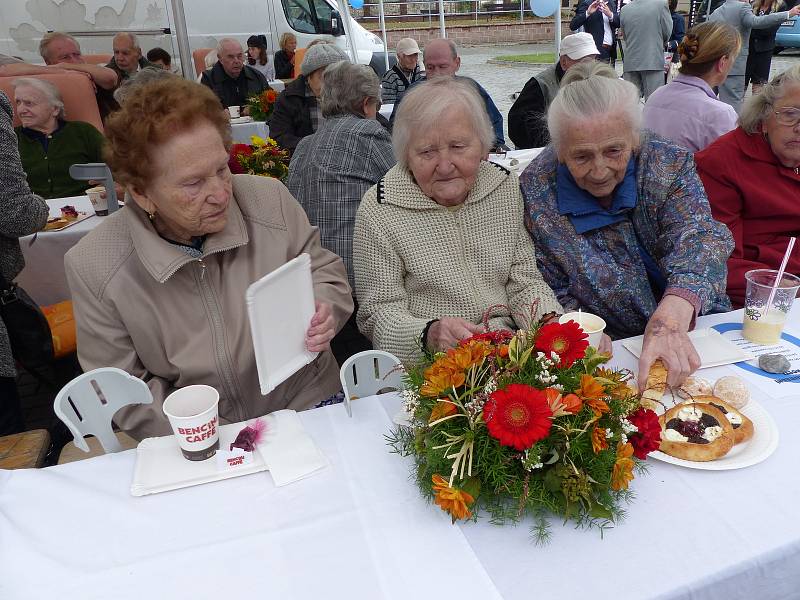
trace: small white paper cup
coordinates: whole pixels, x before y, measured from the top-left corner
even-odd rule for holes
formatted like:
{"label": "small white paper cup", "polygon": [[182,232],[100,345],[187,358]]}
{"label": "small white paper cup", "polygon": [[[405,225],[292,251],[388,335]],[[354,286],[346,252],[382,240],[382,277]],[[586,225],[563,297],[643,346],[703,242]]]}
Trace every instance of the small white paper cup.
{"label": "small white paper cup", "polygon": [[219,447],[219,434],[218,411],[219,393],[212,387],[204,385],[191,385],[175,391],[166,398],[163,405],[163,411],[169,420],[184,457],[189,460],[196,461],[206,460],[214,455]]}
{"label": "small white paper cup", "polygon": [[559,319],[559,323],[563,324],[569,321],[575,321],[588,336],[588,341],[590,346],[596,349],[598,348],[607,323],[600,317],[590,313],[582,312],[570,312],[562,315]]}
{"label": "small white paper cup", "polygon": [[230,106],[228,107],[227,107],[231,118],[239,118],[240,116],[240,107],[238,106]]}
{"label": "small white paper cup", "polygon": [[85,194],[89,197],[96,214],[100,216],[104,216],[108,214],[107,196],[104,196],[106,189],[104,186],[96,186],[86,190]]}

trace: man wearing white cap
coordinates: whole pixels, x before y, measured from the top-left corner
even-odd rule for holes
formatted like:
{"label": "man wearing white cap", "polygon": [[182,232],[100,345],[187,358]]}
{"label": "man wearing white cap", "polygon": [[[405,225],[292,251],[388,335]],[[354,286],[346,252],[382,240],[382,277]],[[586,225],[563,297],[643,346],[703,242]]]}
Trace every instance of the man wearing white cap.
{"label": "man wearing white cap", "polygon": [[559,61],[533,77],[529,80],[509,111],[508,134],[517,149],[544,147],[549,141],[546,118],[547,109],[558,91],[561,79],[566,71],[575,64],[595,60],[600,55],[592,35],[583,32],[566,36],[561,40]]}
{"label": "man wearing white cap", "polygon": [[412,38],[403,38],[398,41],[396,49],[397,63],[384,74],[381,82],[382,94],[382,102],[388,104],[395,103],[410,85],[420,78],[421,73],[418,62],[421,51],[416,41]]}

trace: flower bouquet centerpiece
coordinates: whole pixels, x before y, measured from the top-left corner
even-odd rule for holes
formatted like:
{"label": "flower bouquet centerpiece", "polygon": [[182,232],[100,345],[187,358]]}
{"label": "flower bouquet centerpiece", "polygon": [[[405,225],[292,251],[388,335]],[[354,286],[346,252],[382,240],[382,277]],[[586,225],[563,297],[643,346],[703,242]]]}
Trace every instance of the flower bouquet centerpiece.
{"label": "flower bouquet centerpiece", "polygon": [[641,406],[639,397],[628,384],[632,374],[601,367],[610,357],[589,348],[584,331],[573,321],[562,324],[550,323],[519,332],[491,331],[463,341],[455,348],[433,355],[416,368],[409,368],[403,399],[412,426],[396,428],[388,438],[395,452],[414,457],[416,480],[424,494],[452,516],[452,520],[476,519],[481,510],[488,512],[494,523],[516,522],[529,514],[533,519],[532,533],[538,544],[550,538],[548,516],[554,514],[585,527],[605,527],[624,516],[621,502],[633,499],[628,486],[648,453],[659,448],[660,428],[656,413]]}
{"label": "flower bouquet centerpiece", "polygon": [[263,121],[268,122],[273,112],[275,103],[279,94],[273,89],[267,89],[259,93],[251,95],[247,100],[247,105],[249,109],[249,115],[256,121]]}
{"label": "flower bouquet centerpiece", "polygon": [[288,152],[280,148],[272,138],[265,139],[258,136],[251,136],[251,144],[234,144],[231,149],[231,157],[229,164],[233,173],[244,173],[276,178],[283,181],[288,174],[288,167],[290,159]]}

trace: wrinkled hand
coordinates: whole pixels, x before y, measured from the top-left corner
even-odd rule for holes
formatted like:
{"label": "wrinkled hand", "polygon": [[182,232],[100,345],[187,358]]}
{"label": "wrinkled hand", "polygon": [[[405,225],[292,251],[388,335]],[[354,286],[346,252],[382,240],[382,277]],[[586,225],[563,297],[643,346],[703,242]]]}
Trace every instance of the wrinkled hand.
{"label": "wrinkled hand", "polygon": [[336,334],[336,325],[332,313],[331,307],[328,303],[320,302],[315,303],[316,312],[312,318],[311,323],[306,335],[306,343],[307,349],[311,352],[321,352],[330,349],[330,342]]}
{"label": "wrinkled hand", "polygon": [[662,300],[650,319],[645,329],[642,352],[639,362],[638,378],[639,388],[643,392],[651,364],[660,357],[668,371],[667,385],[677,387],[700,366],[700,359],[687,334],[694,311],[693,305],[679,296],[667,295]]}
{"label": "wrinkled hand", "polygon": [[249,116],[250,114],[250,108],[249,106],[245,106],[241,108],[240,113],[243,116]]}
{"label": "wrinkled hand", "polygon": [[[114,187],[118,202],[124,202],[125,188],[118,183],[114,181]],[[91,187],[92,186],[104,185],[104,181],[100,180],[89,180],[88,183]],[[107,199],[107,192],[105,191],[100,194],[101,199]]]}
{"label": "wrinkled hand", "polygon": [[613,348],[611,339],[608,335],[604,334],[601,336],[601,340],[598,347],[598,352],[606,354],[613,356]]}
{"label": "wrinkled hand", "polygon": [[427,345],[431,350],[438,351],[444,350],[455,346],[462,340],[484,331],[482,327],[460,318],[454,317],[443,317],[429,328],[427,338]]}

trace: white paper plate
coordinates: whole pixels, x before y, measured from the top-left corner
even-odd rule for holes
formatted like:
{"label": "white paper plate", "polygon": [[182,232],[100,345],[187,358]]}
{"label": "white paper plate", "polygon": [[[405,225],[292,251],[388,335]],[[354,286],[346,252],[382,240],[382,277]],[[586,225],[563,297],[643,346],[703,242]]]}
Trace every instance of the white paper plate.
{"label": "white paper plate", "polygon": [[650,453],[648,457],[664,462],[689,468],[704,470],[728,470],[745,468],[760,463],[770,456],[777,448],[779,437],[779,432],[773,419],[765,409],[751,399],[741,412],[753,421],[754,435],[749,441],[735,445],[728,454],[717,460],[705,462],[688,461],[674,457],[658,451]]}
{"label": "white paper plate", "polygon": [[246,292],[246,300],[250,322],[261,392],[265,395],[317,357],[319,353],[306,350],[305,335],[315,312],[315,304],[309,254],[304,253],[265,276],[251,285]]}
{"label": "white paper plate", "polygon": [[249,123],[253,121],[253,118],[249,116],[242,116],[235,118],[231,118],[230,121],[231,124],[240,124]]}
{"label": "white paper plate", "polygon": [[[700,369],[725,365],[755,359],[752,354],[743,350],[724,337],[714,329],[706,328],[689,332],[688,337],[692,342],[701,360]],[[643,336],[638,336],[622,341],[623,346],[639,359],[642,351]]]}
{"label": "white paper plate", "polygon": [[[218,470],[216,458],[212,458],[202,461],[190,461],[184,458],[174,435],[143,439],[138,446],[131,493],[134,497],[174,490],[254,473],[267,470],[267,466],[259,452],[253,452],[253,462],[232,469]],[[220,449],[228,449],[245,424],[239,423],[220,426]]]}

